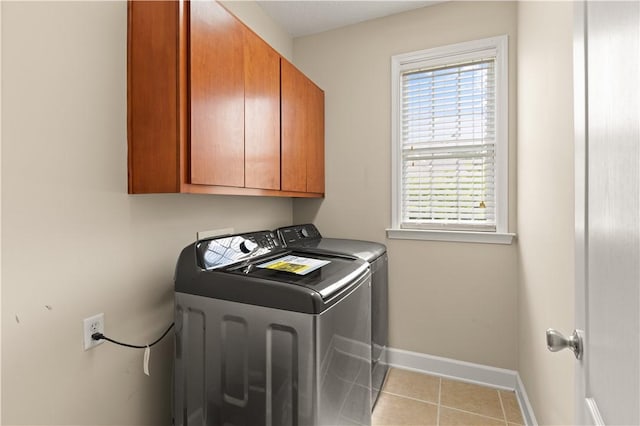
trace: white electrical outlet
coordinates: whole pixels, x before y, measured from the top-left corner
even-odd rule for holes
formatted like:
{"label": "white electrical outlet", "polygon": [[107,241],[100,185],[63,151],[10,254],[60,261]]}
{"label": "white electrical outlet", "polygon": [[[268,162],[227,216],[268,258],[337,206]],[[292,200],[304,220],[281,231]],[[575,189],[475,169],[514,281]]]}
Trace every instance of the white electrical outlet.
{"label": "white electrical outlet", "polygon": [[105,314],[101,313],[88,318],[83,320],[84,338],[84,349],[85,351],[103,343],[104,343],[104,340],[93,340],[91,336],[95,333],[104,333],[104,315]]}

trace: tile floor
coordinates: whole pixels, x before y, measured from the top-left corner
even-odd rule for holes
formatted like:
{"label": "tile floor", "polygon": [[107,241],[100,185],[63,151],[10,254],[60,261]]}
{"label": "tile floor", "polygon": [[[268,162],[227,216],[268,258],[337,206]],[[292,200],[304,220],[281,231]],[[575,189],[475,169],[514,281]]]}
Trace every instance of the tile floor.
{"label": "tile floor", "polygon": [[400,369],[391,368],[373,413],[372,422],[373,426],[390,425],[398,426],[403,425],[498,425],[505,426],[524,425],[523,418],[514,392],[501,390],[442,378]]}

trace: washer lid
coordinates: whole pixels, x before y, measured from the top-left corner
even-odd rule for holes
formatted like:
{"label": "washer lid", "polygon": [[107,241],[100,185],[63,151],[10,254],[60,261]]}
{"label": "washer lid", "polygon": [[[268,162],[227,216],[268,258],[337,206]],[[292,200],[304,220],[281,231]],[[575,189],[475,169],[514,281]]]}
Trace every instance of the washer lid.
{"label": "washer lid", "polygon": [[[321,313],[350,293],[352,289],[370,280],[369,264],[362,259],[338,253],[315,253],[283,248],[280,242],[270,230],[250,233],[225,236],[195,242],[182,250],[176,266],[175,281],[175,291],[183,293],[305,313]],[[286,255],[306,258],[313,267],[303,271],[296,261],[291,261],[292,265],[283,265],[279,268],[268,268],[269,262],[285,262]]]}
{"label": "washer lid", "polygon": [[333,253],[314,253],[291,250],[278,253],[278,256],[269,256],[256,259],[249,263],[246,262],[223,270],[225,272],[243,275],[248,281],[257,279],[289,284],[293,286],[302,286],[319,293],[323,300],[330,299],[367,271],[369,265],[360,259]]}

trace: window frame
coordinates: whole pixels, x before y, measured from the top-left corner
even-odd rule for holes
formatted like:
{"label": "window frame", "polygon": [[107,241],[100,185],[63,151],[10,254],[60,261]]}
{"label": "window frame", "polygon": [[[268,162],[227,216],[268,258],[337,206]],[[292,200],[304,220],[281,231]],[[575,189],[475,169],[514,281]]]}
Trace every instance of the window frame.
{"label": "window frame", "polygon": [[[476,242],[481,243],[511,244],[515,234],[508,232],[509,203],[508,196],[509,165],[508,160],[508,122],[509,118],[508,101],[508,35],[492,37],[395,55],[391,57],[392,145],[392,201],[392,227],[386,230],[389,238]],[[414,69],[447,65],[486,57],[489,54],[495,54],[496,102],[496,121],[495,125],[496,137],[495,147],[496,155],[495,177],[496,193],[496,231],[468,231],[450,230],[435,226],[431,229],[402,228],[402,135],[400,134],[402,126],[401,91],[402,80],[401,73]]]}

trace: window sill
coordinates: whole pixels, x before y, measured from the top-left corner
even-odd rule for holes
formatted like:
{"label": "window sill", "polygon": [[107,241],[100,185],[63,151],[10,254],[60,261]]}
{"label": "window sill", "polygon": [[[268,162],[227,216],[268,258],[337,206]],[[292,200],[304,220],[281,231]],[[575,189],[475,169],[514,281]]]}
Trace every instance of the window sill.
{"label": "window sill", "polygon": [[403,239],[418,240],[437,241],[460,242],[475,243],[498,244],[503,244],[508,245],[512,243],[517,234],[513,233],[478,232],[468,231],[450,231],[428,230],[402,229],[386,229],[388,239]]}

